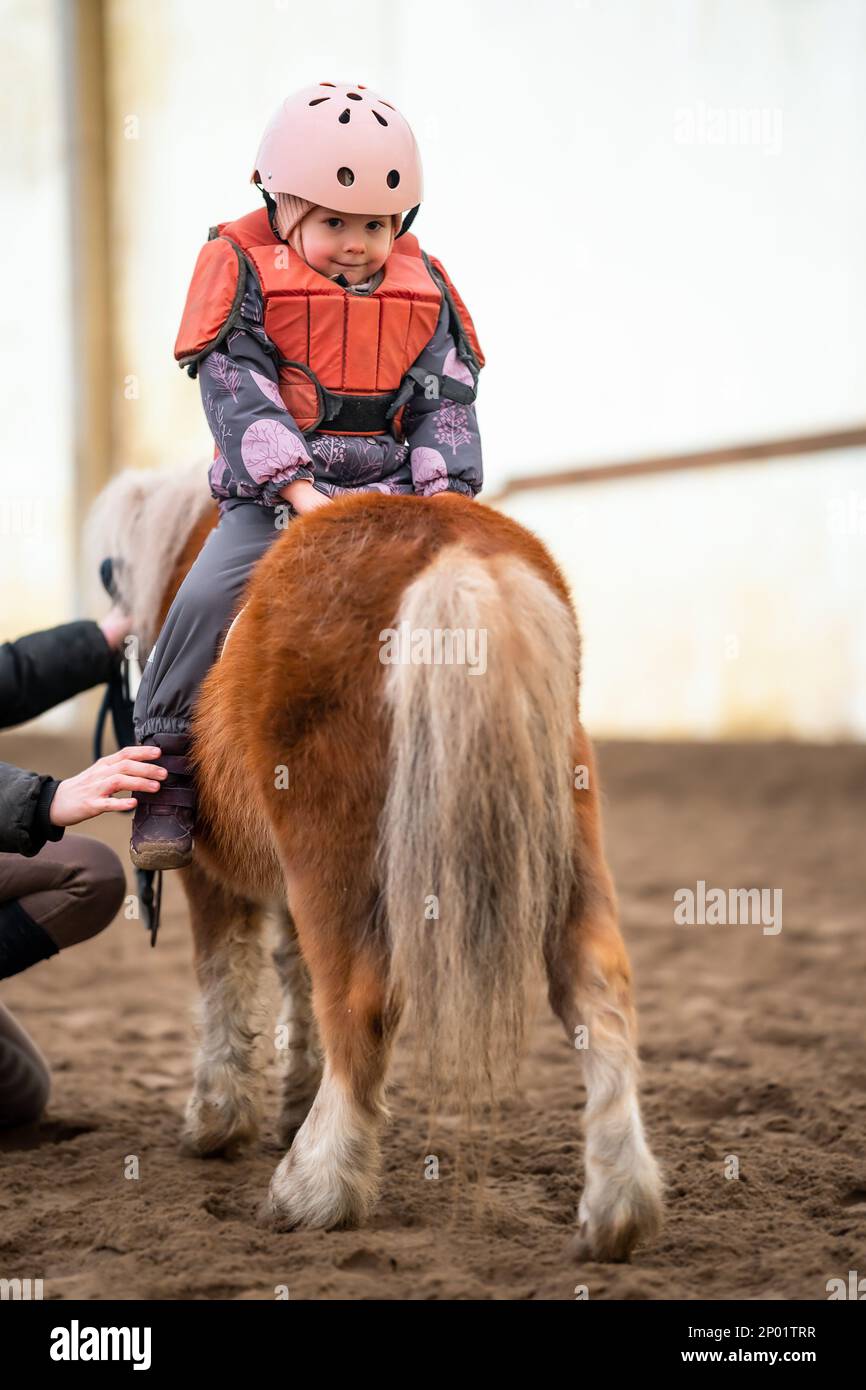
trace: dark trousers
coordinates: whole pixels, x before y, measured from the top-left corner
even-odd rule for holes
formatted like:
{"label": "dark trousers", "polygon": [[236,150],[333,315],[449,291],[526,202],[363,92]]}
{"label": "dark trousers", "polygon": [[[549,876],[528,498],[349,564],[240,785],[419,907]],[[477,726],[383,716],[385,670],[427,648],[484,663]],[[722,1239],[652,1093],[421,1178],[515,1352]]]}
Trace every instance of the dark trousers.
{"label": "dark trousers", "polygon": [[283,530],[287,511],[241,501],[223,509],[218,525],[210,534],[181,585],[146,664],[135,701],[134,722],[137,743],[157,740],[159,734],[186,735],[189,730],[192,711],[200,686],[214,660],[219,642],[238,609],[243,588],[254,566]]}
{"label": "dark trousers", "polygon": [[[0,852],[0,979],[13,975],[69,946],[91,938],[109,924],[123,903],[126,885],[122,862],[108,846],[88,837],[67,833],[60,841],[47,843],[37,855],[30,857]],[[25,1124],[38,1118],[46,1104],[50,1087],[50,1071],[41,1051],[6,1009],[0,1004],[0,1127]]]}

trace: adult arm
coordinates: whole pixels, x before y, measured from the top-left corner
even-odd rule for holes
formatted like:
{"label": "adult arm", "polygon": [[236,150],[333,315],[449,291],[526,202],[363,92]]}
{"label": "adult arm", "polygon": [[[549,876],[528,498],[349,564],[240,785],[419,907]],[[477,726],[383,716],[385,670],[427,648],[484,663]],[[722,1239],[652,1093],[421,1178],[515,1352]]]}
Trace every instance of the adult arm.
{"label": "adult arm", "polygon": [[80,619],[0,645],[0,727],[8,727],[29,720],[83,691],[108,680],[117,666],[119,658],[116,650],[112,650],[100,626],[94,621]]}
{"label": "adult arm", "polygon": [[50,808],[59,784],[58,780],[48,776],[29,771],[4,763],[0,763],[0,851],[18,853],[28,857],[35,855],[47,841],[57,841],[63,837],[64,827],[53,825],[50,820]]}
{"label": "adult arm", "polygon": [[47,840],[56,841],[62,838],[65,828],[109,811],[133,810],[138,802],[129,793],[137,791],[156,792],[167,775],[166,768],[150,765],[161,756],[159,747],[151,744],[124,748],[103,757],[77,775],[62,781],[0,762],[0,851],[20,853],[26,857],[35,856]]}
{"label": "adult arm", "polygon": [[[134,789],[156,790],[158,784],[148,779],[165,775],[155,768],[144,781],[140,775],[140,761],[159,757],[158,748],[125,749],[102,759],[77,777],[65,781],[0,762],[0,850],[32,857],[48,842],[61,839],[65,827],[108,809],[128,809],[133,803],[107,799],[114,791]],[[110,677],[119,659],[118,650],[130,622],[114,608],[101,624],[83,620],[31,635],[0,647],[0,724],[20,723]],[[62,815],[56,814],[62,801]]]}

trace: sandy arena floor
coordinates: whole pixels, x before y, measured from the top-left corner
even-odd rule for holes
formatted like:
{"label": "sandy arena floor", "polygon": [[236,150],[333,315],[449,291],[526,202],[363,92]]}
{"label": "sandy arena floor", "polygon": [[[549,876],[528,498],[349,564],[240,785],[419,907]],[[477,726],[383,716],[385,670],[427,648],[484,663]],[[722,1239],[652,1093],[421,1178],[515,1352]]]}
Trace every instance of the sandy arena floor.
{"label": "sandy arena floor", "polygon": [[[863,828],[866,817],[866,747],[613,745],[601,746],[608,844],[637,982],[646,1125],[669,1182],[667,1223],[662,1238],[623,1266],[572,1263],[566,1253],[581,1185],[580,1113],[584,1095],[575,1054],[542,1004],[524,1071],[524,1097],[509,1103],[491,1161],[487,1214],[479,1218],[468,1201],[453,1205],[447,1141],[436,1144],[443,1177],[424,1180],[425,1133],[417,1106],[403,1087],[405,1057],[396,1061],[383,1197],[368,1229],[337,1233],[271,1234],[253,1220],[279,1155],[269,1123],[258,1151],[233,1162],[182,1157],[176,1143],[190,1079],[194,990],[184,900],[176,884],[168,882],[160,943],[152,952],[140,924],[119,918],[101,937],[0,985],[0,993],[54,1063],[54,1092],[40,1126],[0,1136],[0,1275],[44,1278],[46,1298],[187,1298],[270,1299],[285,1284],[292,1299],[570,1299],[581,1282],[595,1299],[825,1299],[828,1278],[866,1269],[866,1079]],[[709,886],[783,889],[783,929],[774,937],[755,925],[675,926],[672,893],[701,879]],[[66,776],[88,762],[85,746],[9,734],[3,741],[2,758]],[[125,856],[129,817],[105,817],[89,826]],[[123,1177],[128,1154],[140,1158],[140,1180]],[[728,1154],[739,1158],[739,1181],[723,1176]]]}

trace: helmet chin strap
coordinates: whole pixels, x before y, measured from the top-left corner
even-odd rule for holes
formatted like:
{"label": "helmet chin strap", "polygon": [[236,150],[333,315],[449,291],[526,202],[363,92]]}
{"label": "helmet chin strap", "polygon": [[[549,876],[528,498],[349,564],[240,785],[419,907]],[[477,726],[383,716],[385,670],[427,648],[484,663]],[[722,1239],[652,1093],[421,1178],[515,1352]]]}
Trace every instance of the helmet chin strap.
{"label": "helmet chin strap", "polygon": [[277,239],[284,241],[280,236],[275,223],[275,219],[277,208],[276,200],[272,196],[263,186],[258,178],[256,178],[255,185],[261,193],[266,204],[269,222],[272,232]]}
{"label": "helmet chin strap", "polygon": [[420,207],[420,203],[412,208],[402,225],[400,231],[395,238],[395,241],[407,231],[418,212]]}

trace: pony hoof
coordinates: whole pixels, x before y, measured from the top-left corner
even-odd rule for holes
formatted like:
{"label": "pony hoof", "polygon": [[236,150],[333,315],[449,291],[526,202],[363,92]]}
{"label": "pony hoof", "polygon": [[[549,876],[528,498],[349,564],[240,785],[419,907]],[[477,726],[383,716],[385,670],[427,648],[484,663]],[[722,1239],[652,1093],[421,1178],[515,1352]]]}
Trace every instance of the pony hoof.
{"label": "pony hoof", "polygon": [[279,1210],[269,1196],[260,1202],[256,1212],[255,1220],[257,1225],[272,1232],[279,1233],[286,1233],[298,1229],[298,1222],[293,1220],[290,1215]]}
{"label": "pony hoof", "polygon": [[360,1225],[367,1213],[368,1205],[361,1194],[345,1183],[333,1187],[325,1186],[320,1175],[299,1172],[290,1152],[276,1169],[270,1184],[267,1206],[271,1228],[282,1231],[298,1229],[335,1229]]}
{"label": "pony hoof", "polygon": [[651,1179],[643,1189],[635,1184],[629,1184],[626,1189],[615,1195],[608,1192],[599,1212],[595,1210],[584,1193],[581,1199],[578,1212],[579,1228],[569,1245],[569,1255],[578,1261],[615,1262],[627,1262],[635,1245],[656,1237],[661,1225],[661,1206],[658,1177],[654,1172]]}
{"label": "pony hoof", "polygon": [[576,1234],[571,1236],[566,1246],[566,1257],[577,1264],[590,1263],[620,1263],[629,1262],[630,1245],[626,1247],[618,1247],[606,1243],[599,1235],[592,1233],[588,1225],[582,1224]]}
{"label": "pony hoof", "polygon": [[257,1125],[254,1117],[235,1114],[230,1116],[219,1103],[191,1097],[188,1106],[180,1143],[181,1151],[187,1155],[201,1158],[220,1157],[231,1159],[239,1157],[257,1138]]}
{"label": "pony hoof", "polygon": [[296,1197],[275,1196],[272,1190],[261,1209],[262,1220],[275,1232],[287,1232],[303,1229],[333,1229],[354,1223],[341,1212],[339,1203],[321,1201],[315,1206]]}

